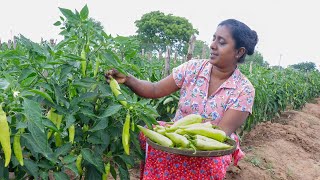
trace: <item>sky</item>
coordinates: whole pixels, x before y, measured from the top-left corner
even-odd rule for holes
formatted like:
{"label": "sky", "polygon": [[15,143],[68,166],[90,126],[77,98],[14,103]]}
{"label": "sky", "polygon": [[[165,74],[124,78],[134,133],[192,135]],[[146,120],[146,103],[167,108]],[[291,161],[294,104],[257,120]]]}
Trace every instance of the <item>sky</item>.
{"label": "sky", "polygon": [[158,10],[165,13],[187,18],[199,32],[196,39],[210,43],[217,26],[221,21],[231,18],[239,20],[245,23],[252,29],[256,31],[259,37],[259,41],[256,48],[270,65],[279,65],[286,67],[291,64],[303,62],[314,62],[320,70],[320,24],[319,22],[320,12],[315,0],[262,0],[258,1],[254,0],[226,0],[222,1],[208,0],[115,0],[32,0],[25,1],[21,0],[0,0],[0,38],[2,42],[7,41],[15,35],[21,34],[36,42],[40,42],[42,36],[46,40],[53,38],[59,40],[63,39],[59,35],[60,29],[53,25],[59,18],[61,14],[59,7],[80,11],[83,6],[87,4],[89,8],[89,16],[102,23],[107,34],[125,36],[134,35],[137,29],[134,22],[142,17],[143,14]]}

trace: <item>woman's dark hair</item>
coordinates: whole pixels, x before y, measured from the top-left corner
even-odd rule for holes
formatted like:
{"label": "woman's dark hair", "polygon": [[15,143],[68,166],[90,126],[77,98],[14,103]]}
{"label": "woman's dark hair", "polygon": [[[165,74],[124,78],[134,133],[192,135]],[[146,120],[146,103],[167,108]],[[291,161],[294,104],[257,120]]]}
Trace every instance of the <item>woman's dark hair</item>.
{"label": "woman's dark hair", "polygon": [[239,58],[238,62],[240,63],[244,62],[244,61],[246,54],[251,55],[255,52],[254,51],[256,45],[258,41],[258,37],[256,32],[255,31],[250,29],[247,25],[237,20],[233,19],[228,19],[223,21],[218,25],[221,26],[227,26],[229,29],[233,38],[235,41],[235,48],[239,49],[240,47],[244,47],[246,50],[245,54],[241,57]]}

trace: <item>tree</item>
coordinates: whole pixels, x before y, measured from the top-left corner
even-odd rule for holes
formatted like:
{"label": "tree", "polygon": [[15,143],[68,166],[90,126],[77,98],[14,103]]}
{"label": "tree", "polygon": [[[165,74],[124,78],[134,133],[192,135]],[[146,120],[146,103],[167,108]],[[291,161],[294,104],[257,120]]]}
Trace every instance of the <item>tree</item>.
{"label": "tree", "polygon": [[[210,53],[210,49],[208,44],[205,42],[200,40],[196,40],[195,42],[195,46],[194,50],[193,55],[194,58],[198,57],[201,58],[208,58]],[[205,49],[205,54],[204,54],[205,56],[203,57],[203,49]]]}
{"label": "tree", "polygon": [[250,55],[251,56],[246,56],[245,61],[245,63],[248,63],[253,62],[253,63],[261,66],[268,67],[269,65],[269,63],[265,61],[264,61],[263,57],[261,53],[257,51],[255,51],[254,54]]}
{"label": "tree", "polygon": [[309,71],[316,70],[316,66],[315,63],[311,62],[301,62],[303,63],[293,64],[295,65],[290,65],[290,67],[291,67],[298,70],[305,71]]}
{"label": "tree", "polygon": [[151,51],[155,50],[159,52],[164,52],[167,46],[171,47],[173,51],[177,51],[181,55],[185,54],[185,47],[187,44],[191,35],[194,34],[198,34],[197,30],[193,28],[193,26],[186,18],[182,17],[174,16],[171,14],[166,15],[159,11],[154,11],[143,15],[140,20],[134,21],[138,29],[137,31],[137,36],[140,40],[142,44],[141,46],[147,51]]}

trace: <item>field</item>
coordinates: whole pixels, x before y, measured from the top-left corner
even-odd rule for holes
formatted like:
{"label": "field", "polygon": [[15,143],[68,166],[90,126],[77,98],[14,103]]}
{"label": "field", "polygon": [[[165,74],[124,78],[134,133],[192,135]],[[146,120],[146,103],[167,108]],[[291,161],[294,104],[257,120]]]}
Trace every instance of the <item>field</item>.
{"label": "field", "polygon": [[[163,78],[164,59],[159,59],[155,56],[147,57],[141,54],[141,50],[135,39],[128,37],[113,37],[109,35],[88,17],[88,10],[84,8],[78,14],[66,9],[60,9],[63,15],[55,25],[61,28],[64,39],[56,44],[45,41],[38,43],[30,40],[22,35],[15,38],[13,45],[2,43],[0,49],[0,82],[1,124],[0,131],[6,146],[2,145],[0,149],[0,177],[8,178],[13,175],[16,179],[31,179],[36,177],[62,179],[69,179],[71,175],[78,178],[99,179],[105,172],[105,167],[110,166],[111,175],[116,178],[125,179],[137,177],[137,162],[143,157],[137,137],[138,133],[137,124],[150,126],[158,120],[170,121],[176,110],[179,97],[178,92],[166,97],[151,100],[138,97],[127,87],[120,85],[122,94],[115,97],[110,87],[105,81],[104,72],[109,69],[114,68],[125,74],[129,73],[141,79],[155,82]],[[319,141],[316,135],[319,129],[319,99],[313,100],[320,96],[320,75],[319,71],[303,72],[292,69],[276,69],[263,67],[253,64],[243,64],[239,66],[242,72],[250,79],[256,90],[253,112],[238,133],[242,136],[244,149],[247,154],[246,159],[240,163],[241,171],[234,167],[228,174],[228,178],[247,179],[262,177],[266,179],[308,179],[319,178]],[[130,153],[123,151],[127,146],[122,143],[122,136],[130,136]],[[184,62],[182,57],[170,63],[171,69]],[[129,113],[130,124],[125,131],[124,126]]]}

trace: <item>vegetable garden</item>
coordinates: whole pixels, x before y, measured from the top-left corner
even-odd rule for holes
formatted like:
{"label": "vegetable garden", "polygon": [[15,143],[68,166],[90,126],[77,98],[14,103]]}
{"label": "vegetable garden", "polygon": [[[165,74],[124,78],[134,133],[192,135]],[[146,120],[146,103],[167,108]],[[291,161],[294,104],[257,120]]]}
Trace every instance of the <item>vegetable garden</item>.
{"label": "vegetable garden", "polygon": [[[14,173],[15,179],[32,178],[48,179],[50,175],[57,179],[70,179],[68,172],[72,172],[79,179],[101,179],[109,171],[114,178],[129,179],[128,169],[134,166],[144,155],[140,148],[138,137],[139,130],[136,125],[152,127],[159,120],[169,121],[173,117],[178,104],[179,96],[178,92],[167,97],[156,99],[145,99],[137,96],[127,87],[120,85],[120,92],[114,95],[111,88],[105,81],[104,72],[108,69],[114,68],[125,74],[129,73],[139,78],[155,82],[163,78],[164,61],[156,58],[152,60],[141,55],[139,45],[135,38],[108,35],[96,22],[89,18],[89,11],[86,5],[80,12],[60,8],[62,15],[54,25],[60,27],[64,39],[54,46],[46,42],[36,43],[21,35],[16,38],[16,48],[10,48],[4,42],[0,48],[0,140],[1,144],[0,153],[0,176],[9,180],[9,172]],[[262,121],[267,121],[279,114],[287,108],[300,109],[307,101],[320,95],[320,75],[319,71],[303,72],[292,69],[273,69],[254,65],[244,64],[239,68],[250,79],[256,90],[253,112],[241,129],[240,133],[250,130],[253,126]],[[177,67],[183,61],[171,62],[171,67]]]}

